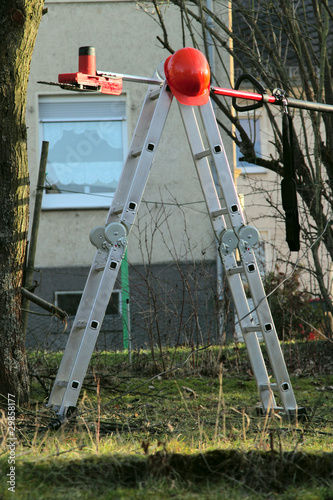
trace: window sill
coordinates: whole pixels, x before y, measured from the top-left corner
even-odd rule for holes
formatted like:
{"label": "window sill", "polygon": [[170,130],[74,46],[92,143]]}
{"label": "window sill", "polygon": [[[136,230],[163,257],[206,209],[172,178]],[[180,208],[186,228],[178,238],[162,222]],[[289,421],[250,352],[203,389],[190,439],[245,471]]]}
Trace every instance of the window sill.
{"label": "window sill", "polygon": [[114,195],[108,194],[91,195],[87,194],[44,194],[43,198],[42,207],[42,211],[55,210],[87,209],[109,209]]}
{"label": "window sill", "polygon": [[251,166],[247,167],[241,166],[243,167],[237,167],[240,171],[240,175],[260,174],[267,174],[268,172],[268,170],[266,168],[258,166]]}

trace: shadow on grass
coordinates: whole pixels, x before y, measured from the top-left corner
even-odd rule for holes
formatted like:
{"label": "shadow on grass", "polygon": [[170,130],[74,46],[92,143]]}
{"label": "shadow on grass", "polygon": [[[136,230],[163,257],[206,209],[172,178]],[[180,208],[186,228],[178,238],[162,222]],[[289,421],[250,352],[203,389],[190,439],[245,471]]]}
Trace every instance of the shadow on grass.
{"label": "shadow on grass", "polygon": [[192,455],[170,454],[164,449],[153,454],[140,457],[106,456],[98,456],[69,461],[57,459],[50,463],[28,463],[20,465],[21,480],[30,485],[41,478],[50,477],[53,486],[72,487],[85,485],[89,488],[93,485],[97,493],[106,484],[110,487],[119,487],[134,488],[147,481],[165,479],[175,481],[179,484],[184,483],[200,484],[210,482],[219,482],[242,485],[261,493],[283,491],[290,486],[320,485],[333,486],[333,453],[313,454],[298,452],[282,452],[284,453],[251,451],[247,453],[235,450],[218,450]]}

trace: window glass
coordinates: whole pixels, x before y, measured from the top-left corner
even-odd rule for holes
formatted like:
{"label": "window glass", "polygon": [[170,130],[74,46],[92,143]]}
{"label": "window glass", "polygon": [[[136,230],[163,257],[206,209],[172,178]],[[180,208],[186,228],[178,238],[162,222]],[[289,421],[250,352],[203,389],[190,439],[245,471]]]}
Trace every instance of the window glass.
{"label": "window glass", "polygon": [[[250,139],[254,144],[255,151],[258,156],[262,156],[263,152],[261,136],[261,121],[259,117],[253,116],[248,116],[243,118],[239,118],[241,125],[247,134]],[[262,173],[266,171],[264,168],[244,161],[239,160],[244,156],[237,145],[236,147],[236,160],[237,168],[241,168],[243,173]],[[241,138],[237,130],[236,134],[239,140]]]}
{"label": "window glass", "polygon": [[65,208],[108,207],[119,182],[125,157],[125,151],[127,143],[125,113],[125,101],[120,101],[91,99],[83,100],[81,96],[77,101],[72,98],[60,100],[56,98],[41,98],[39,108],[41,140],[49,141],[49,149],[46,173],[46,188],[43,200],[43,208]]}
{"label": "window glass", "polygon": [[[55,291],[55,305],[71,316],[75,316],[81,299],[82,293],[81,291]],[[106,315],[117,315],[121,314],[121,292],[118,290],[114,290],[111,295],[111,297],[106,310]]]}

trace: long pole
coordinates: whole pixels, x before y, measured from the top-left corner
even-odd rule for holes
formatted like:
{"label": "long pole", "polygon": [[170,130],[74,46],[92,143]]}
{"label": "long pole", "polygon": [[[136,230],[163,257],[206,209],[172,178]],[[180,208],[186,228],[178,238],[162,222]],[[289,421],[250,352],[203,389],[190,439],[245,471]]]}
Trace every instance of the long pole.
{"label": "long pole", "polygon": [[[210,88],[211,93],[218,95],[222,95],[231,97],[236,98],[246,99],[255,101],[260,102],[283,106],[285,104],[284,101],[273,95],[264,94],[249,92],[241,90],[234,89],[230,89],[215,87]],[[326,112],[333,113],[333,105],[308,101],[300,100],[293,98],[286,97],[286,101],[287,105],[291,107],[305,109],[322,112]]]}

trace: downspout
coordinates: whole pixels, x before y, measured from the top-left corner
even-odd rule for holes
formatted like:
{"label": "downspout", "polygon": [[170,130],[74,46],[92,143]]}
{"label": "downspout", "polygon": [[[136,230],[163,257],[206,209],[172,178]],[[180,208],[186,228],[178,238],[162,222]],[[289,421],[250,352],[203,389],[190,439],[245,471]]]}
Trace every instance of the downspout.
{"label": "downspout", "polygon": [[129,308],[129,278],[128,265],[127,248],[126,250],[121,265],[120,271],[121,277],[121,286],[122,316],[123,338],[123,349],[129,349],[129,354],[131,345],[130,340],[130,332],[129,323],[130,319]]}
{"label": "downspout", "polygon": [[[224,313],[223,310],[224,295],[223,280],[223,268],[222,263],[219,252],[219,245],[217,242],[216,253],[216,290],[217,304],[218,324],[218,328],[219,338],[223,338]],[[213,75],[215,74],[215,66],[214,49],[213,40],[211,34],[209,30],[207,30],[206,37],[208,49],[208,57],[212,76],[211,85],[214,86],[216,82]],[[206,20],[207,24],[209,28],[213,28],[214,24],[212,19],[207,13]],[[212,11],[213,7],[213,0],[206,0],[206,6],[208,11]],[[212,102],[213,108],[215,113],[216,108],[215,104],[216,103]]]}

